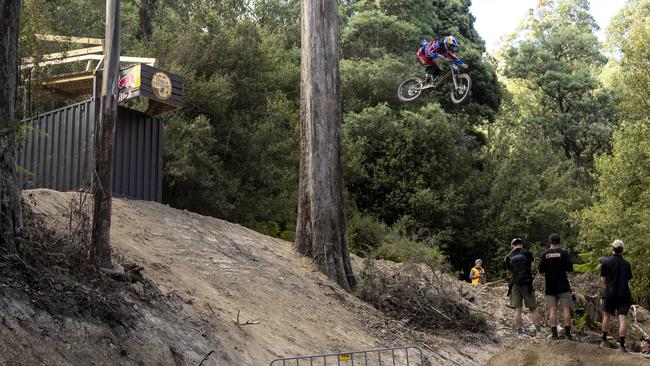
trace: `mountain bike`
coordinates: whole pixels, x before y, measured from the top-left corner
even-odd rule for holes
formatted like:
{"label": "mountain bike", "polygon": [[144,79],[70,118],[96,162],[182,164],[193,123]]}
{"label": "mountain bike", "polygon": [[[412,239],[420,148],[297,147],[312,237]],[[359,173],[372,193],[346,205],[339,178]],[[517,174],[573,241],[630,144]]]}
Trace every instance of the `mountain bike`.
{"label": "mountain bike", "polygon": [[450,67],[438,77],[433,80],[429,80],[429,78],[422,79],[418,77],[413,77],[406,80],[399,86],[398,93],[398,98],[404,102],[409,102],[416,99],[426,90],[431,90],[438,86],[445,79],[451,75],[453,83],[450,96],[453,103],[458,104],[464,101],[469,95],[472,83],[470,76],[464,73],[461,74],[458,65],[450,63]]}

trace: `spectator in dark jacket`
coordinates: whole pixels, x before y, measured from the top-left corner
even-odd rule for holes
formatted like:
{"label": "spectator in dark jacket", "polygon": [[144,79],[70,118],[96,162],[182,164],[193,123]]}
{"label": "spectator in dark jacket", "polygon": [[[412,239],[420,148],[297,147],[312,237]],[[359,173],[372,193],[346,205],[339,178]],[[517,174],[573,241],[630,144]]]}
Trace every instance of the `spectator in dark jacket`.
{"label": "spectator in dark jacket", "polygon": [[627,352],[625,345],[625,339],[627,331],[626,318],[630,307],[632,303],[631,292],[629,286],[629,282],[632,278],[631,266],[623,257],[624,244],[622,240],[615,240],[612,244],[613,253],[602,262],[601,267],[601,281],[605,287],[603,297],[603,306],[602,339],[601,346],[606,347],[608,333],[611,317],[618,314],[619,322],[619,351]]}
{"label": "spectator in dark jacket", "polygon": [[523,326],[522,311],[524,304],[529,309],[532,320],[535,327],[535,335],[541,334],[541,325],[537,305],[535,291],[533,287],[533,277],[531,269],[534,258],[531,252],[523,247],[523,240],[520,238],[516,238],[511,241],[511,251],[504,260],[510,279],[508,295],[510,300],[510,307],[515,309],[514,320],[517,327],[517,332],[519,336],[523,336],[525,332]]}
{"label": "spectator in dark jacket", "polygon": [[573,265],[570,260],[568,252],[560,247],[560,234],[550,234],[549,239],[550,247],[542,252],[540,258],[539,273],[545,273],[545,290],[546,300],[549,307],[549,322],[553,339],[558,339],[557,318],[558,307],[562,309],[563,321],[566,339],[573,339],[571,332],[571,318],[572,294],[570,284],[567,277],[567,272],[573,272]]}

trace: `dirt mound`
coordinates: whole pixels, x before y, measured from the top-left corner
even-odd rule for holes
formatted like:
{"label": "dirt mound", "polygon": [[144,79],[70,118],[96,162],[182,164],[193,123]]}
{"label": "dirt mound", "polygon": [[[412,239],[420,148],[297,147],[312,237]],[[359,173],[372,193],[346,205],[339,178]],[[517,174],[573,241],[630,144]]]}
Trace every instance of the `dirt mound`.
{"label": "dirt mound", "polygon": [[637,366],[641,364],[650,364],[650,360],[640,354],[622,353],[612,349],[603,349],[593,344],[568,341],[563,340],[559,341],[542,340],[544,341],[529,340],[503,351],[489,361],[488,366],[516,365],[527,366],[563,366],[567,365],[602,366]]}
{"label": "dirt mound", "polygon": [[[112,240],[117,264],[126,261],[136,263],[144,268],[143,274],[156,290],[157,295],[151,293],[138,282],[123,289],[124,298],[134,310],[137,321],[127,327],[110,325],[98,319],[68,314],[61,316],[33,306],[32,300],[40,294],[26,294],[18,289],[1,286],[0,293],[0,364],[59,365],[197,365],[209,354],[203,365],[267,365],[276,357],[395,346],[411,344],[423,348],[429,364],[462,365],[482,365],[501,349],[498,337],[484,338],[442,330],[435,333],[421,331],[405,325],[401,320],[390,318],[352,295],[341,290],[318,271],[311,261],[295,253],[291,243],[262,235],[238,225],[149,202],[115,199],[113,203]],[[69,224],[70,200],[79,194],[41,190],[25,191],[25,197],[36,213],[49,223],[64,231]]]}

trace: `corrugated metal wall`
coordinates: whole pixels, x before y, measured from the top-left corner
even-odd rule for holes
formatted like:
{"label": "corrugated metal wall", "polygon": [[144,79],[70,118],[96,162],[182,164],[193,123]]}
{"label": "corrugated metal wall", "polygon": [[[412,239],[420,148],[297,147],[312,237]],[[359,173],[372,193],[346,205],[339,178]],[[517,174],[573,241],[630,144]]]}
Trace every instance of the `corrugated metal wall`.
{"label": "corrugated metal wall", "polygon": [[163,126],[162,119],[148,116],[137,111],[119,107],[118,113],[118,122],[115,135],[115,142],[113,154],[113,190],[115,194],[128,197],[161,202],[162,198],[163,145]]}
{"label": "corrugated metal wall", "polygon": [[[63,191],[67,191],[89,186],[93,161],[95,121],[95,112],[99,105],[93,99],[48,112],[25,122],[31,125],[25,144],[18,152],[18,164],[29,172],[19,173],[19,179],[23,188],[47,188]],[[163,130],[162,119],[148,116],[135,110],[119,107],[114,149],[113,184],[113,195],[137,199],[156,201],[160,202],[162,198],[162,178]]]}

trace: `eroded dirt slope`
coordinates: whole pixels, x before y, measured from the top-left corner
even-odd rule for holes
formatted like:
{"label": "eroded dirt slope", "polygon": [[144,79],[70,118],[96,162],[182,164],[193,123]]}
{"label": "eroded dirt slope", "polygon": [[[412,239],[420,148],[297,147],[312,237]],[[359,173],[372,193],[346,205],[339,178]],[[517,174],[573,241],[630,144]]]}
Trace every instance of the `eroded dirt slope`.
{"label": "eroded dirt slope", "polygon": [[[432,335],[403,326],[399,320],[388,319],[375,309],[341,290],[316,270],[311,261],[295,253],[290,243],[262,235],[238,225],[149,202],[114,199],[112,240],[118,262],[123,259],[135,262],[144,267],[144,274],[159,288],[162,298],[149,297],[141,287],[133,286],[125,295],[138,309],[138,323],[129,329],[121,330],[96,321],[73,318],[57,318],[29,306],[27,297],[14,296],[9,290],[0,292],[2,323],[0,327],[0,359],[4,364],[47,365],[197,365],[210,351],[215,350],[202,365],[265,365],[278,356],[300,355],[411,344],[421,347],[432,365],[482,365],[501,349],[496,338],[469,339],[444,332]],[[63,193],[47,190],[25,191],[26,200],[47,222],[66,228],[70,202],[79,193]],[[237,325],[234,321],[239,311],[241,324],[250,321],[257,324]]]}

